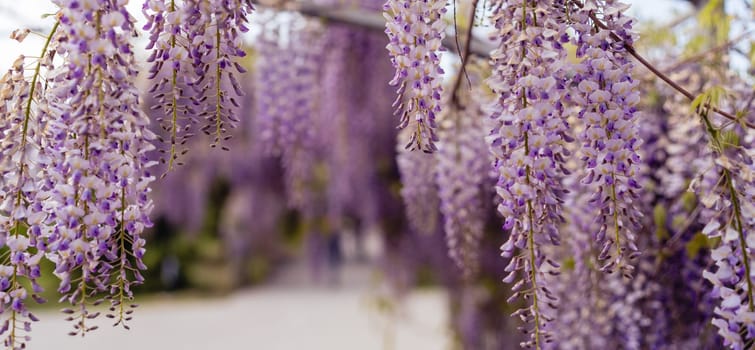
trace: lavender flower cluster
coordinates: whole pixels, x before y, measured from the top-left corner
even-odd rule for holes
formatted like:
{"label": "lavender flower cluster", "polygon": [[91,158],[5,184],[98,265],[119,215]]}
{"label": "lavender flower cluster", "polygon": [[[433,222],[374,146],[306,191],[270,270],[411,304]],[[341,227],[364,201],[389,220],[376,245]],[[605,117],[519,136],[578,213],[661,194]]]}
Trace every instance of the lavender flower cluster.
{"label": "lavender flower cluster", "polygon": [[387,48],[391,55],[391,60],[397,72],[389,84],[398,86],[398,96],[395,102],[396,113],[401,115],[399,128],[409,127],[413,132],[405,147],[412,149],[420,149],[426,152],[432,152],[436,150],[435,144],[437,137],[435,130],[436,126],[436,115],[441,111],[442,79],[443,70],[440,66],[440,54],[445,27],[443,16],[447,2],[443,0],[420,1],[390,0],[384,5],[386,24],[386,32],[390,41]]}
{"label": "lavender flower cluster", "polygon": [[[59,9],[39,58],[20,56],[0,79],[0,310],[0,330],[7,348],[24,348],[35,315],[28,310],[30,301],[42,302],[42,263],[51,262],[73,336],[97,329],[95,305],[108,302],[107,316],[128,329],[133,287],[143,282],[145,237],[154,205],[149,196],[156,171],[166,174],[186,161],[200,161],[204,167],[193,179],[167,177],[163,193],[193,180],[203,188],[180,198],[205,197],[211,180],[224,176],[242,189],[232,195],[220,226],[229,250],[240,256],[252,250],[242,228],[261,212],[265,217],[254,230],[273,232],[286,207],[299,213],[317,258],[326,238],[357,226],[383,230],[389,279],[403,292],[428,264],[441,271],[438,280],[451,286],[460,315],[458,327],[468,348],[498,348],[486,342],[484,311],[512,310],[521,336],[507,333],[510,322],[494,318],[499,337],[532,349],[642,348],[751,348],[755,340],[755,173],[751,119],[755,95],[747,81],[694,61],[684,84],[704,87],[697,98],[666,76],[662,78],[694,103],[680,102],[659,87],[659,101],[640,99],[640,90],[658,88],[638,77],[633,59],[648,66],[635,49],[634,19],[626,15],[628,6],[613,0],[503,0],[490,2],[485,10],[493,27],[490,66],[473,66],[464,58],[459,81],[475,68],[467,96],[456,85],[453,99],[445,99],[440,57],[445,35],[447,0],[390,0],[383,6],[389,50],[382,35],[275,10],[261,12],[253,48],[253,84],[238,78],[245,71],[243,34],[252,28],[246,19],[254,8],[249,0],[145,0],[142,9],[148,34],[147,76],[153,116],[164,130],[152,132],[135,82],[139,71],[131,41],[138,33],[124,0],[52,0]],[[214,148],[242,147],[222,160],[206,152],[182,158],[203,131]],[[508,263],[490,262],[490,248],[504,240],[486,228],[495,210],[507,237],[500,248]],[[204,208],[201,203],[157,208],[172,220],[180,221]],[[377,9],[373,0],[318,1]],[[379,117],[392,112],[400,115],[401,134]],[[242,141],[231,141],[228,128],[241,124]],[[16,30],[11,38],[21,41],[32,32]],[[502,277],[508,289],[486,283]],[[727,58],[722,54],[711,60],[719,68]],[[184,223],[200,227],[201,214]],[[253,96],[243,97],[245,86],[254,86]],[[163,167],[149,154],[161,151]],[[465,273],[458,277],[453,262]]]}
{"label": "lavender flower cluster", "polygon": [[[511,259],[506,269],[509,275],[503,279],[508,283],[518,281],[512,288],[515,292],[514,296],[524,296],[532,302],[529,306],[518,310],[514,313],[531,326],[521,329],[531,337],[522,346],[540,348],[541,344],[553,341],[546,325],[552,320],[551,310],[556,308],[557,298],[548,288],[547,280],[558,271],[559,264],[545,255],[544,245],[560,243],[559,226],[564,220],[561,213],[565,190],[562,184],[562,177],[568,173],[564,165],[570,152],[566,146],[572,139],[563,101],[567,93],[563,61],[567,55],[563,45],[568,39],[565,26],[554,16],[547,15],[555,4],[549,1],[509,1],[500,5],[493,16],[500,45],[491,55],[494,72],[488,83],[497,97],[493,115],[494,127],[487,138],[491,152],[496,156],[495,164],[498,174],[496,192],[501,200],[497,211],[506,219],[503,228],[510,231],[510,236],[502,248],[503,256]],[[522,279],[516,277],[521,271]]]}
{"label": "lavender flower cluster", "polygon": [[146,0],[143,6],[143,12],[148,21],[143,29],[151,32],[147,49],[152,52],[147,61],[151,63],[149,79],[156,81],[149,90],[161,103],[164,116],[157,119],[169,133],[169,140],[160,140],[171,145],[167,156],[163,160],[171,170],[181,154],[187,151],[178,149],[193,134],[191,126],[205,120],[200,130],[213,137],[212,147],[220,146],[225,149],[221,144],[231,138],[227,134],[228,128],[233,127],[239,120],[236,114],[243,91],[235,74],[247,71],[239,64],[238,59],[245,56],[241,35],[248,31],[247,16],[254,9],[250,0],[225,0],[209,1],[187,0],[180,1]]}
{"label": "lavender flower cluster", "polygon": [[[109,300],[107,316],[127,329],[132,311],[133,286],[143,283],[145,243],[142,233],[151,226],[150,215],[153,205],[149,195],[154,177],[151,168],[157,163],[150,156],[156,136],[149,128],[150,121],[141,108],[140,94],[135,84],[138,72],[131,39],[136,35],[135,20],[126,9],[127,0],[53,0],[58,9],[55,25],[46,39],[40,56],[34,63],[21,56],[3,78],[3,119],[0,227],[2,254],[0,286],[3,301],[0,310],[4,319],[0,332],[5,335],[5,347],[22,349],[30,337],[21,333],[30,331],[32,321],[38,320],[27,308],[29,299],[44,302],[38,295],[43,291],[37,280],[42,274],[40,264],[44,258],[55,265],[53,274],[59,278],[60,301],[72,305],[62,311],[73,324],[72,335],[85,333],[97,328],[91,321],[100,314],[89,310],[93,306]],[[151,78],[156,80],[163,67],[169,67],[169,79],[161,79],[153,90],[166,105],[164,111],[174,114],[172,148],[176,145],[176,113],[190,113],[192,108],[181,104],[188,96],[181,91],[185,85],[198,85],[198,81],[185,74],[192,66],[191,57],[217,68],[216,82],[224,75],[233,83],[232,74],[223,72],[232,65],[230,57],[242,56],[238,32],[244,29],[246,7],[222,1],[207,8],[206,16],[215,15],[213,45],[195,45],[199,50],[216,48],[214,61],[188,53],[190,28],[183,26],[199,7],[187,1],[179,11],[175,2],[146,1],[144,9],[151,35],[152,61]],[[229,99],[218,83],[218,104]],[[28,32],[17,32],[15,39],[21,41]],[[175,150],[171,150],[171,162],[177,158]],[[30,79],[26,69],[34,66]]]}
{"label": "lavender flower cluster", "polygon": [[734,349],[744,349],[751,345],[755,336],[755,265],[752,260],[755,256],[755,223],[753,219],[755,212],[755,175],[755,168],[752,156],[747,150],[752,148],[753,136],[731,140],[721,135],[738,135],[737,129],[719,129],[713,125],[706,111],[702,111],[701,116],[708,129],[707,138],[712,146],[708,156],[715,166],[702,174],[690,186],[701,198],[701,203],[703,207],[701,216],[707,223],[701,233],[713,240],[720,240],[719,244],[709,253],[715,268],[706,269],[702,276],[713,285],[712,296],[718,300],[718,305],[714,309],[713,323],[727,346]]}
{"label": "lavender flower cluster", "polygon": [[[594,237],[600,249],[601,270],[611,271],[617,269],[629,277],[632,273],[633,267],[626,262],[639,254],[635,239],[642,215],[633,202],[638,198],[637,191],[640,187],[637,178],[640,159],[637,151],[641,144],[636,121],[636,106],[639,101],[638,82],[632,78],[633,65],[623,46],[633,43],[632,19],[622,13],[627,7],[619,3],[607,2],[600,8],[598,3],[586,2],[584,7],[571,14],[574,21],[573,27],[577,35],[577,57],[583,60],[572,67],[576,73],[572,82],[578,87],[571,94],[572,101],[579,107],[579,116],[586,128],[578,135],[582,145],[580,152],[586,173],[581,182],[591,186],[594,192],[590,201],[593,211],[599,212],[599,228]],[[590,18],[599,9],[602,14],[600,20],[603,26],[595,29],[596,20]]]}
{"label": "lavender flower cluster", "polygon": [[[28,338],[18,333],[30,330],[29,320],[36,321],[26,305],[29,294],[40,303],[41,287],[35,282],[41,273],[39,264],[44,257],[55,264],[54,274],[61,279],[58,291],[74,308],[65,310],[70,321],[75,321],[73,335],[96,329],[86,322],[98,315],[88,311],[88,305],[101,302],[103,296],[111,302],[110,317],[123,324],[130,319],[127,302],[132,296],[131,285],[140,283],[145,240],[140,235],[151,224],[149,218],[152,202],[148,197],[149,185],[154,178],[148,169],[154,164],[147,158],[154,136],[147,128],[149,121],[139,108],[138,93],[134,83],[137,72],[129,38],[134,30],[132,17],[123,9],[124,1],[54,1],[60,8],[56,23],[48,37],[30,82],[25,81],[22,63],[10,70],[7,82],[17,90],[9,95],[12,109],[7,112],[16,116],[6,128],[4,139],[2,241],[7,250],[2,267],[4,277],[2,282],[5,345],[10,348],[23,347]],[[57,56],[62,62],[58,67],[54,63]],[[19,138],[22,143],[11,146]]]}
{"label": "lavender flower cluster", "polygon": [[479,241],[484,230],[486,211],[484,186],[489,183],[490,158],[478,156],[486,153],[485,133],[482,121],[478,118],[480,106],[475,102],[462,109],[452,109],[441,125],[439,135],[443,136],[437,153],[436,180],[444,228],[449,248],[449,254],[467,277],[473,276],[478,270],[478,261]]}
{"label": "lavender flower cluster", "polygon": [[[401,196],[405,205],[410,228],[418,233],[428,235],[434,234],[438,230],[440,217],[439,206],[439,192],[435,182],[438,159],[426,154],[409,150],[402,147],[403,142],[399,142],[397,149],[398,154],[396,160],[401,177]],[[404,132],[404,138],[412,138]]]}

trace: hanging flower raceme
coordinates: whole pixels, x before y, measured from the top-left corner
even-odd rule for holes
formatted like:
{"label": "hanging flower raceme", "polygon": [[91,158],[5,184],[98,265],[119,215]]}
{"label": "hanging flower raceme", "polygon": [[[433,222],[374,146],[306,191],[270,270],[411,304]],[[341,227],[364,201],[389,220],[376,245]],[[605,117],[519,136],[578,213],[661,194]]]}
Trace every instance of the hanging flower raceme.
{"label": "hanging flower raceme", "polygon": [[704,218],[709,221],[702,232],[710,238],[722,242],[710,253],[716,267],[705,271],[703,275],[713,286],[712,295],[719,300],[719,304],[715,307],[713,323],[724,340],[724,344],[733,349],[743,349],[755,339],[755,310],[753,296],[755,274],[752,272],[755,267],[752,262],[755,257],[753,250],[755,243],[755,227],[751,219],[755,213],[755,193],[752,189],[755,183],[752,179],[755,172],[751,159],[749,164],[721,155],[716,160],[716,169],[723,169],[723,174],[704,177],[702,183],[694,185],[702,197],[701,201],[705,208]]}
{"label": "hanging flower raceme", "polygon": [[640,254],[635,239],[642,213],[633,204],[640,186],[637,179],[640,159],[637,151],[641,143],[636,122],[636,106],[639,101],[638,82],[632,78],[633,65],[624,46],[632,43],[635,35],[631,30],[633,19],[623,14],[626,6],[614,1],[600,2],[587,1],[582,7],[576,7],[570,14],[576,34],[577,58],[582,61],[575,65],[573,81],[576,87],[569,96],[579,109],[579,117],[584,124],[584,129],[578,137],[582,143],[581,158],[584,163],[585,173],[582,182],[593,187],[594,193],[586,210],[598,213],[597,219],[600,224],[594,238],[600,245],[599,259],[602,263],[601,270],[611,272],[618,269],[627,277],[631,277],[633,268],[628,261]]}
{"label": "hanging flower raceme", "polygon": [[402,140],[412,137],[406,133],[399,133],[399,143],[396,148],[398,153],[396,159],[401,178],[402,187],[400,193],[405,206],[409,227],[416,233],[429,235],[437,232],[439,221],[439,206],[438,189],[434,180],[437,170],[437,159],[431,155],[420,152],[414,152],[402,147]]}
{"label": "hanging flower raceme", "polygon": [[218,146],[227,150],[221,143],[229,139],[228,130],[240,120],[236,114],[240,104],[236,99],[244,95],[235,73],[242,73],[246,71],[236,60],[245,56],[241,34],[248,32],[247,17],[254,9],[251,0],[185,0],[185,7],[189,9],[184,29],[190,41],[189,47],[195,73],[198,78],[193,84],[195,91],[193,102],[199,109],[199,115],[205,118],[206,122],[202,130],[205,134],[213,136],[212,148]]}
{"label": "hanging flower raceme", "polygon": [[264,11],[255,16],[264,30],[255,41],[256,50],[259,54],[255,64],[255,83],[256,113],[254,123],[255,141],[268,153],[280,156],[285,170],[285,179],[289,203],[291,207],[310,213],[316,209],[313,200],[315,182],[320,181],[322,172],[316,172],[316,166],[321,157],[321,146],[318,138],[320,134],[319,125],[325,125],[327,121],[320,122],[315,118],[322,89],[318,81],[321,77],[320,63],[324,56],[324,35],[323,28],[319,22],[277,11]]}
{"label": "hanging flower raceme", "polygon": [[[2,318],[0,326],[0,335],[5,335],[4,346],[8,348],[24,347],[29,337],[19,333],[30,331],[31,322],[38,320],[27,308],[28,299],[44,302],[38,295],[42,290],[37,281],[41,274],[40,263],[47,249],[44,223],[48,216],[43,207],[45,179],[44,170],[49,164],[47,137],[45,131],[48,105],[44,87],[42,70],[52,69],[52,62],[57,41],[52,39],[56,36],[58,25],[56,24],[46,39],[41,55],[36,62],[31,79],[27,80],[26,66],[30,64],[25,56],[20,56],[0,80],[2,87],[0,94],[0,133],[0,229],[0,247],[2,251],[0,258],[0,314]],[[28,32],[14,32],[12,37],[21,42]]]}
{"label": "hanging flower raceme", "polygon": [[57,0],[56,4],[60,7],[60,30],[66,35],[58,51],[63,58],[63,66],[53,72],[48,80],[51,85],[50,94],[57,99],[51,103],[60,117],[50,122],[51,147],[55,151],[46,174],[49,180],[45,208],[48,212],[50,258],[56,265],[55,274],[61,278],[59,290],[64,296],[60,299],[70,302],[75,308],[64,310],[75,323],[73,334],[83,333],[97,328],[86,323],[98,315],[86,309],[97,295],[103,292],[111,302],[110,317],[123,324],[130,319],[127,302],[132,298],[131,285],[142,283],[141,270],[146,268],[142,262],[145,240],[140,236],[145,227],[151,226],[148,215],[153,205],[148,197],[150,183],[154,178],[147,169],[155,163],[148,161],[146,153],[152,150],[154,135],[147,128],[149,120],[140,109],[137,89],[134,85],[137,73],[129,39],[134,33],[133,20],[125,8],[127,1],[77,1]]}
{"label": "hanging flower raceme", "polygon": [[[710,219],[710,212],[702,209],[694,193],[688,191],[688,184],[699,173],[711,168],[711,162],[708,141],[699,119],[690,113],[689,102],[675,93],[659,88],[661,94],[668,93],[667,99],[649,100],[658,103],[644,108],[640,130],[643,140],[640,184],[651,191],[644,190],[636,204],[646,213],[653,213],[643,219],[643,230],[638,236],[638,244],[644,255],[638,260],[637,271],[647,277],[646,295],[638,304],[653,322],[642,324],[644,347],[656,348],[672,344],[680,348],[721,348],[721,338],[715,336],[716,329],[710,325],[716,303],[710,292],[710,283],[702,277],[702,273],[712,265],[709,247],[713,241],[707,240],[701,232],[705,225],[700,216]],[[689,87],[698,84],[707,71],[696,65],[678,72],[675,77],[679,83]],[[654,91],[647,85],[643,85],[643,90]]]}
{"label": "hanging flower raceme", "polygon": [[337,229],[348,223],[344,218],[355,218],[364,227],[372,227],[383,219],[378,215],[381,173],[394,155],[396,129],[390,121],[392,107],[384,101],[393,99],[394,94],[391,87],[385,84],[385,76],[393,73],[393,69],[387,57],[384,34],[368,30],[356,30],[352,26],[332,24],[326,27],[325,50],[322,60],[320,87],[319,110],[316,116],[317,134],[324,136],[318,139],[322,145],[328,177],[327,199],[328,203],[328,222],[331,227]]}
{"label": "hanging flower raceme", "polygon": [[[378,48],[366,47],[373,52],[362,55],[358,43],[361,33],[347,26],[329,25],[325,37],[325,50],[322,60],[319,107],[316,116],[317,134],[328,135],[319,140],[323,147],[324,156],[328,169],[328,186],[327,191],[328,221],[331,226],[337,229],[343,226],[343,220],[347,215],[370,211],[369,206],[374,205],[371,182],[375,172],[375,160],[371,158],[367,148],[374,132],[375,120],[371,119],[361,95],[366,79],[358,78],[368,76],[367,72],[355,71],[352,62],[358,59],[363,63],[357,66],[372,70],[376,69],[375,65],[360,60],[374,58],[376,49],[384,53],[382,42]],[[378,56],[377,60],[386,58]]]}
{"label": "hanging flower raceme", "polygon": [[584,234],[594,227],[593,218],[579,209],[578,202],[584,194],[579,191],[572,191],[566,202],[568,208],[575,208],[577,212],[568,210],[569,223],[563,230],[565,238],[565,244],[555,249],[557,253],[561,253],[564,267],[560,276],[552,288],[561,301],[555,320],[551,325],[550,329],[559,340],[553,347],[560,349],[585,349],[596,348],[607,349],[613,346],[611,337],[613,329],[611,306],[611,296],[606,281],[606,275],[597,272],[594,268],[594,248],[589,236]]}
{"label": "hanging flower raceme", "polygon": [[254,63],[254,97],[255,103],[254,124],[255,142],[261,146],[265,153],[279,155],[283,146],[280,134],[282,121],[287,113],[291,113],[292,107],[291,99],[279,98],[289,93],[293,73],[291,69],[293,58],[282,45],[281,38],[282,24],[279,19],[277,12],[266,10],[256,12],[254,18],[255,24],[263,29],[253,42],[257,56]]}
{"label": "hanging flower raceme", "polygon": [[490,150],[496,158],[495,166],[499,175],[496,190],[501,202],[497,209],[505,219],[504,229],[510,231],[510,236],[502,248],[503,256],[512,259],[506,269],[509,274],[503,281],[510,283],[516,280],[516,275],[522,272],[522,278],[513,286],[514,296],[524,296],[530,305],[514,313],[530,325],[522,328],[531,338],[521,346],[539,348],[552,340],[545,326],[552,320],[548,311],[557,307],[557,300],[547,287],[549,275],[557,273],[558,264],[544,256],[543,245],[560,244],[558,225],[562,224],[561,208],[565,191],[561,182],[566,170],[564,166],[565,159],[570,153],[564,146],[571,141],[563,100],[565,95],[565,73],[563,66],[567,55],[562,46],[568,39],[564,22],[552,15],[555,4],[550,1],[523,1],[514,0],[503,2],[493,13],[496,29],[495,36],[500,46],[491,54],[494,71],[488,83],[498,97],[492,117],[495,125],[488,138]]}
{"label": "hanging flower raceme", "polygon": [[[720,242],[711,252],[711,257],[716,266],[703,272],[703,277],[713,285],[711,296],[719,301],[714,310],[713,322],[725,345],[732,349],[746,349],[751,348],[755,339],[755,262],[755,219],[755,163],[750,150],[755,142],[755,136],[750,130],[743,130],[737,126],[718,126],[706,107],[699,106],[695,108],[703,122],[700,126],[705,128],[711,149],[707,159],[715,164],[690,183],[690,189],[698,194],[702,206],[701,219],[707,223],[702,231],[710,240]],[[718,104],[709,100],[709,104]]]}
{"label": "hanging flower raceme", "polygon": [[283,151],[281,156],[286,178],[288,197],[291,205],[307,213],[311,213],[315,208],[313,196],[314,188],[323,180],[321,174],[316,171],[321,154],[317,138],[314,116],[320,92],[319,77],[319,63],[324,52],[322,27],[316,21],[302,21],[302,27],[292,30],[288,49],[282,54],[291,56],[291,66],[280,68],[291,71],[291,78],[286,90],[289,108],[280,115],[278,136]]}
{"label": "hanging flower raceme", "polygon": [[386,21],[386,32],[390,40],[388,47],[396,72],[390,84],[398,87],[398,97],[394,103],[397,114],[401,114],[399,128],[409,127],[412,131],[411,138],[405,147],[430,152],[436,151],[436,116],[441,109],[442,79],[443,71],[440,66],[440,54],[445,26],[443,19],[447,0],[437,0],[412,1],[406,0],[389,0],[384,7]]}
{"label": "hanging flower raceme", "polygon": [[441,140],[439,150],[436,154],[437,162],[437,176],[438,194],[445,232],[450,256],[467,277],[474,275],[477,269],[478,251],[479,242],[484,230],[486,210],[483,186],[489,183],[489,175],[491,171],[491,162],[489,158],[480,156],[487,153],[483,123],[480,107],[475,101],[463,109],[455,108],[449,111],[440,126]]}
{"label": "hanging flower raceme", "polygon": [[254,120],[255,142],[269,154],[280,156],[285,171],[284,177],[289,205],[301,211],[309,218],[316,211],[321,210],[315,202],[316,188],[322,187],[321,183],[326,175],[319,166],[323,155],[322,145],[327,144],[333,140],[321,141],[320,137],[325,133],[319,129],[338,117],[331,114],[325,119],[319,118],[318,107],[337,104],[337,99],[328,103],[322,102],[324,88],[330,87],[326,81],[317,82],[322,78],[322,62],[325,57],[325,42],[332,32],[325,33],[325,28],[317,21],[288,13],[269,10],[260,12],[255,18],[262,31],[254,42],[258,57],[255,61],[255,94],[256,114]]}
{"label": "hanging flower raceme", "polygon": [[192,95],[189,86],[198,79],[190,55],[191,49],[188,32],[192,27],[189,18],[192,10],[186,6],[191,2],[171,0],[146,0],[143,5],[142,11],[148,21],[143,30],[149,30],[149,42],[146,49],[152,51],[146,62],[151,62],[148,79],[154,81],[149,91],[157,101],[155,108],[159,109],[160,115],[156,118],[168,135],[166,140],[161,137],[161,142],[170,145],[168,150],[160,150],[168,155],[162,159],[167,163],[167,171],[172,170],[175,165],[180,165],[179,156],[187,151],[179,149],[192,135],[190,126],[197,123],[197,108],[189,100]]}

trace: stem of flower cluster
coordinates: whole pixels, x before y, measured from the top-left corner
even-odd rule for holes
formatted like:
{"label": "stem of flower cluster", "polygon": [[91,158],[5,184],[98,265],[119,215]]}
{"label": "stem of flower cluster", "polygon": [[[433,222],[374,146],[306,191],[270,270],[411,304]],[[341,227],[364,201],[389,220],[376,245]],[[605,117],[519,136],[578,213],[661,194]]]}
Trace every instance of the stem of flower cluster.
{"label": "stem of flower cluster", "polygon": [[[22,200],[22,188],[21,183],[25,166],[23,164],[29,124],[31,117],[31,109],[35,91],[41,68],[43,59],[46,53],[54,35],[58,28],[60,22],[56,21],[46,39],[37,62],[32,78],[28,100],[26,104],[22,129],[20,151],[22,155],[18,165],[19,171],[16,198],[16,207],[20,207]],[[11,314],[9,340],[11,347],[15,347],[16,339],[16,329],[17,313],[15,309],[11,308]],[[15,291],[18,287],[18,266],[14,264],[13,272],[11,277],[10,290]],[[21,226],[20,221],[16,220],[14,230],[14,237],[20,236]],[[8,257],[12,259],[12,252]]]}
{"label": "stem of flower cluster", "polygon": [[[753,299],[753,283],[750,274],[750,264],[749,253],[742,225],[741,212],[740,204],[736,189],[733,183],[732,175],[729,169],[723,168],[723,176],[725,183],[734,211],[734,226],[737,231],[740,248],[742,251],[742,261],[745,271],[745,277],[747,288],[748,310],[751,312],[755,311],[755,302]],[[718,134],[708,116],[708,108],[703,109],[698,112],[705,124],[708,133],[719,152],[723,151],[722,144],[719,138]]]}
{"label": "stem of flower cluster", "polygon": [[[221,129],[222,122],[221,119],[221,98],[222,94],[221,85],[221,80],[222,76],[221,69],[219,62],[218,62],[215,69],[216,77],[215,81],[216,85],[216,106],[215,110],[216,132],[216,139],[215,144],[220,143],[222,130]],[[220,60],[221,54],[220,45],[221,41],[220,22],[218,18],[216,18],[216,41],[215,45],[216,55],[216,60]]]}

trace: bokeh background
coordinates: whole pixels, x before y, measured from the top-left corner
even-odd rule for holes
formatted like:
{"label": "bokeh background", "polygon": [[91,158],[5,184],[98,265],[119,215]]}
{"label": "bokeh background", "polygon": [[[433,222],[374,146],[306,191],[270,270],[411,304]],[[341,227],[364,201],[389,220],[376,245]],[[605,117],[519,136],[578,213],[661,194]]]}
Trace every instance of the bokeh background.
{"label": "bokeh background", "polygon": [[[382,31],[330,24],[322,45],[331,45],[331,54],[320,58],[323,80],[298,82],[300,86],[277,86],[275,82],[297,80],[293,71],[262,71],[270,59],[286,59],[285,54],[265,47],[266,31],[285,29],[285,22],[304,22],[304,18],[293,13],[261,12],[252,16],[252,29],[245,39],[250,53],[242,64],[250,70],[241,81],[247,95],[241,102],[241,118],[228,152],[209,148],[207,140],[197,136],[188,145],[191,150],[182,160],[184,164],[154,185],[154,226],[147,235],[148,242],[146,283],[137,289],[138,309],[129,331],[105,326],[81,339],[67,336],[69,327],[52,293],[36,313],[43,320],[35,325],[30,349],[400,349],[517,348],[505,308],[506,288],[500,281],[503,262],[498,257],[498,247],[504,240],[492,209],[482,242],[479,278],[470,286],[448,258],[445,240],[437,216],[429,215],[428,233],[412,231],[404,212],[396,153],[397,132],[391,110],[393,90],[387,83],[394,75],[384,48],[386,39]],[[292,89],[291,96],[307,84],[323,84],[346,102],[334,111],[345,115],[333,122],[333,138],[321,144],[311,157],[291,164],[278,152],[268,149],[258,133],[261,117],[279,102],[266,100],[270,89]],[[40,16],[55,10],[48,0],[0,1],[0,67],[9,66],[19,53],[33,55],[40,46],[40,39],[31,37],[21,45],[7,38],[13,29],[26,27],[45,33],[53,22]],[[669,22],[691,10],[689,2],[666,0],[631,1],[633,14],[644,24]],[[304,184],[286,175],[297,164],[307,164]],[[445,61],[449,72],[454,72],[455,53],[449,52]],[[132,13],[139,19],[141,2],[131,0]],[[43,283],[53,292],[57,282],[51,278]],[[334,196],[342,198],[338,207],[327,205]],[[345,154],[334,154],[334,149],[347,150]],[[339,81],[326,77],[352,77]]]}

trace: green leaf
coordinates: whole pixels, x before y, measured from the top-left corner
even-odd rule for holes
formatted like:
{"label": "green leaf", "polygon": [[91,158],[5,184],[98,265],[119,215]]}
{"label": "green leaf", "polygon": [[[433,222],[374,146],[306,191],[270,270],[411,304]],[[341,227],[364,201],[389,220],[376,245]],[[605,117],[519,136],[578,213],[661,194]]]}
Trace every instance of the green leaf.
{"label": "green leaf", "polygon": [[710,0],[700,11],[698,15],[698,21],[701,29],[705,32],[711,32],[715,34],[715,44],[722,44],[728,40],[731,18],[725,14],[723,0]]}
{"label": "green leaf", "polygon": [[696,258],[701,250],[711,248],[712,242],[708,239],[709,238],[700,232],[693,236],[692,238],[686,245],[687,256],[692,259]]}
{"label": "green leaf", "polygon": [[705,98],[704,94],[703,94],[696,96],[691,103],[691,109],[693,112],[693,113],[697,111],[699,107],[701,107],[702,106],[705,99]]}
{"label": "green leaf", "polygon": [[568,257],[562,262],[562,266],[565,272],[566,271],[573,271],[575,268],[575,259],[572,257]]}
{"label": "green leaf", "polygon": [[721,131],[720,137],[722,145],[724,149],[738,147],[740,144],[740,138],[738,134],[732,130]]}
{"label": "green leaf", "polygon": [[697,196],[694,192],[688,191],[683,194],[681,198],[682,204],[684,208],[688,213],[693,211],[697,205]]}
{"label": "green leaf", "polygon": [[666,228],[667,211],[664,205],[659,203],[655,206],[653,211],[654,221],[656,229],[656,237],[661,240],[665,239],[669,237],[668,231]]}
{"label": "green leaf", "polygon": [[695,98],[691,103],[691,111],[696,112],[700,107],[704,107],[707,105],[712,108],[716,108],[720,106],[722,101],[729,95],[728,91],[724,87],[717,85],[709,88]]}

